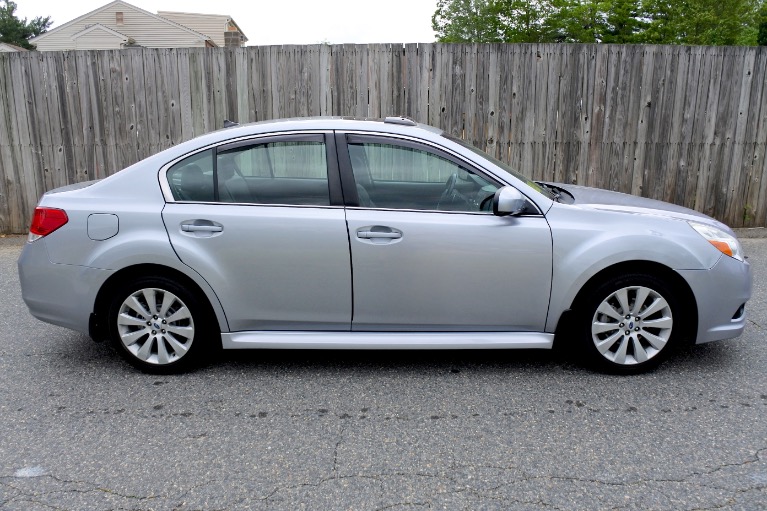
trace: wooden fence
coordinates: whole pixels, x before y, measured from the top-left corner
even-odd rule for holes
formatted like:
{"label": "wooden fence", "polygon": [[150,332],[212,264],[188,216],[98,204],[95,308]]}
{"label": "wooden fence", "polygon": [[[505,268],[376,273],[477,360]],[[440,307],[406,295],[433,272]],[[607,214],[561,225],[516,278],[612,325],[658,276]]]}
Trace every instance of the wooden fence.
{"label": "wooden fence", "polygon": [[0,54],[0,233],[25,233],[35,205],[43,191],[74,182],[104,177],[164,148],[220,127],[225,118],[242,122],[283,117],[315,115],[368,116],[404,115],[439,127],[474,144],[536,179],[596,186],[673,202],[708,213],[734,226],[767,226],[767,48],[615,45],[520,45],[372,44],[251,47],[234,49],[134,49],[115,51],[36,52]]}

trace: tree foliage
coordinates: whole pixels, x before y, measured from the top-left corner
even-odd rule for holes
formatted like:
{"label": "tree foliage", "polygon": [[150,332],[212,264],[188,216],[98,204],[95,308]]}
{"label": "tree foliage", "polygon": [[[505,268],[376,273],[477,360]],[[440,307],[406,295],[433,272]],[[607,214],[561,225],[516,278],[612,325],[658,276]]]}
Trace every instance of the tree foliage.
{"label": "tree foliage", "polygon": [[767,44],[767,0],[440,0],[431,22],[440,42],[528,42],[635,43],[714,45],[744,45]]}
{"label": "tree foliage", "polygon": [[52,23],[50,16],[44,17],[36,17],[30,21],[25,18],[20,20],[16,14],[17,4],[10,0],[3,0],[0,4],[0,42],[8,43],[28,49],[35,49],[28,41],[31,38],[46,32]]}
{"label": "tree foliage", "polygon": [[767,1],[761,7],[757,16],[757,44],[767,46]]}

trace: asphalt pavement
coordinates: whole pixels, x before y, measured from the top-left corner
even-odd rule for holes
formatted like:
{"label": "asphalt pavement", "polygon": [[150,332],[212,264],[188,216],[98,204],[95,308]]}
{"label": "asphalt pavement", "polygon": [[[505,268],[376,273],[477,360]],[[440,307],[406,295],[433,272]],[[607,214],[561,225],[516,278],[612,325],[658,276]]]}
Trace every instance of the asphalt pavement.
{"label": "asphalt pavement", "polygon": [[21,299],[16,268],[22,237],[0,239],[0,510],[156,510],[323,509],[377,510],[460,509],[580,510],[605,509],[638,510],[767,509],[767,238],[744,238],[742,242],[754,270],[754,296],[748,306],[748,327],[737,340],[690,347],[649,375],[622,377],[595,374],[567,361],[561,353],[540,351],[408,352],[259,351],[228,352],[209,366],[186,375],[156,376],[140,373],[118,359],[110,346],[31,318]]}

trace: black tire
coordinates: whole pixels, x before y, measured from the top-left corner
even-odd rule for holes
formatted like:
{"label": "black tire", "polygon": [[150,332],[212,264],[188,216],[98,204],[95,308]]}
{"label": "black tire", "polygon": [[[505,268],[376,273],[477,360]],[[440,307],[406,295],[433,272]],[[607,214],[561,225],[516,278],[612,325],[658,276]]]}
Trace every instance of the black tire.
{"label": "black tire", "polygon": [[644,274],[627,274],[608,279],[585,295],[581,304],[574,304],[574,327],[580,342],[581,360],[593,369],[612,374],[638,374],[655,368],[672,354],[680,345],[688,330],[688,317],[676,292],[662,280],[652,275]]}
{"label": "black tire", "polygon": [[128,282],[118,288],[114,295],[108,311],[108,324],[110,340],[117,351],[133,366],[145,372],[163,374],[183,372],[199,365],[206,354],[210,353],[218,334],[217,323],[208,305],[194,293],[169,278],[158,276],[147,276]]}

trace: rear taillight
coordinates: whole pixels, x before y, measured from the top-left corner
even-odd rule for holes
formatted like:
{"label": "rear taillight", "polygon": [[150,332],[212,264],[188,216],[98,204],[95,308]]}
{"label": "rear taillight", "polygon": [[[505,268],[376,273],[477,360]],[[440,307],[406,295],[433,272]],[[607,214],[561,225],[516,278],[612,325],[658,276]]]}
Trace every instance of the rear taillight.
{"label": "rear taillight", "polygon": [[63,226],[68,222],[68,217],[65,211],[61,209],[44,207],[36,207],[32,221],[28,240],[30,242],[34,241],[51,233]]}

